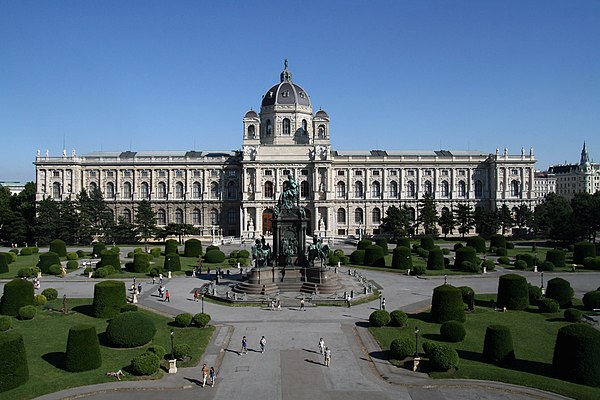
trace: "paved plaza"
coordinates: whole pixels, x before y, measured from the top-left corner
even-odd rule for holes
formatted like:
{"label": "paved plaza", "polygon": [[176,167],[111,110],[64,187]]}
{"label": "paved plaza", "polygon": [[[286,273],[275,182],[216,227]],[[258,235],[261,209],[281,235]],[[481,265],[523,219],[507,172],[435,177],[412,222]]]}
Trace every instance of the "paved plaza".
{"label": "paved plaza", "polygon": [[[231,400],[240,399],[341,399],[345,400],[382,399],[556,399],[564,397],[534,389],[494,382],[459,380],[433,380],[423,374],[393,367],[381,358],[381,351],[367,330],[368,315],[380,305],[377,301],[350,307],[307,307],[307,311],[300,311],[300,304],[286,304],[281,311],[271,311],[270,307],[232,307],[206,302],[203,306],[217,328],[200,365],[193,368],[180,368],[177,374],[166,374],[163,379],[155,381],[123,381],[70,389],[40,397],[45,400],[66,398],[151,400],[158,399],[172,400],[198,398]],[[420,278],[393,273],[363,270],[362,274],[382,287],[388,310],[403,309],[409,313],[429,307],[433,288],[443,283],[444,277]],[[150,279],[141,279],[143,290],[139,300],[140,306],[173,316],[182,312],[198,313],[202,304],[193,301],[193,291],[208,282],[198,278],[179,277],[164,281],[171,295],[171,303],[163,303],[157,294],[158,283],[153,286]],[[70,297],[92,297],[95,280],[73,272],[67,278],[43,277],[42,288],[53,287]],[[497,288],[497,277],[503,273],[501,269],[485,275],[470,277],[448,277],[448,283],[458,286],[468,285],[478,293],[494,293]],[[599,286],[600,273],[546,273],[546,280],[558,275],[570,281],[578,297]],[[202,387],[198,385],[202,363],[215,367],[218,373],[215,387]],[[332,351],[331,367],[325,367],[317,344],[321,336]],[[539,273],[521,272],[533,284],[540,285]],[[240,355],[242,336],[248,337],[248,354]],[[259,340],[264,335],[267,340],[265,353],[260,352]],[[347,272],[347,267],[338,272]]]}

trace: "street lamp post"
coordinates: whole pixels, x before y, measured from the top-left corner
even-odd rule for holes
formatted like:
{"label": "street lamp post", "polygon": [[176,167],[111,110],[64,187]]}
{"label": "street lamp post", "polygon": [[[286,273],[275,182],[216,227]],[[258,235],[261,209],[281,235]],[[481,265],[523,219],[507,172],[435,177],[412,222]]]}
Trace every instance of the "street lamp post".
{"label": "street lamp post", "polygon": [[174,331],[172,330],[170,330],[171,346],[171,359],[173,359],[175,358],[174,353]]}
{"label": "street lamp post", "polygon": [[381,311],[382,309],[382,294],[380,293],[379,295],[380,309]]}
{"label": "street lamp post", "polygon": [[544,275],[542,270],[541,275],[541,289],[542,295],[546,294],[544,292]]}
{"label": "street lamp post", "polygon": [[414,330],[415,335],[415,339],[416,343],[415,348],[415,353],[414,357],[417,358],[419,353],[418,351],[418,347],[419,333],[420,332],[418,327],[415,327],[415,332]]}
{"label": "street lamp post", "polygon": [[448,284],[447,283],[447,274],[445,274],[444,277],[444,285]]}
{"label": "street lamp post", "polygon": [[202,293],[201,300],[201,311],[204,315],[204,299],[205,295],[203,294]]}
{"label": "street lamp post", "polygon": [[174,353],[174,332],[171,328],[170,332],[171,344],[171,356],[169,362],[169,368],[168,372],[171,374],[172,373],[177,373],[176,359]]}

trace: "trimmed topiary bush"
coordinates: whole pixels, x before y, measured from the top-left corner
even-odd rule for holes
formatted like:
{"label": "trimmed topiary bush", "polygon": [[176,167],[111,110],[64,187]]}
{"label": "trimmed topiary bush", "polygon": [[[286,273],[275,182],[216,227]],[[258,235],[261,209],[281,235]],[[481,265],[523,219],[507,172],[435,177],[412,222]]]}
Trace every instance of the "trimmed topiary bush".
{"label": "trimmed topiary bush", "polygon": [[389,254],[388,246],[388,242],[386,238],[378,238],[375,244],[383,249],[384,256]]}
{"label": "trimmed topiary bush", "polygon": [[439,371],[447,371],[453,368],[457,368],[459,363],[459,358],[458,354],[455,349],[448,345],[444,344],[439,344],[430,348],[429,359],[429,364],[432,370]]}
{"label": "trimmed topiary bush", "polygon": [[187,327],[191,325],[192,321],[192,315],[188,313],[182,313],[175,316],[175,322],[178,326],[183,327]]}
{"label": "trimmed topiary bush", "polygon": [[498,259],[498,263],[504,265],[510,265],[511,262],[509,258],[507,257],[499,257]]}
{"label": "trimmed topiary bush", "polygon": [[410,244],[410,239],[406,237],[396,238],[396,246],[399,247],[406,247],[410,249],[411,245]]}
{"label": "trimmed topiary bush", "polygon": [[364,265],[365,254],[365,250],[356,250],[352,252],[350,256],[350,260],[351,264],[360,265]]}
{"label": "trimmed topiary bush", "polygon": [[115,270],[112,265],[107,265],[100,268],[99,268],[93,272],[93,277],[98,278],[105,278],[111,275],[115,274]]}
{"label": "trimmed topiary bush", "polygon": [[390,351],[392,359],[402,360],[411,355],[414,350],[414,346],[412,341],[409,338],[404,337],[398,338],[393,340],[390,344]]}
{"label": "trimmed topiary bush", "polygon": [[109,265],[113,267],[115,271],[120,272],[121,270],[120,256],[119,253],[114,252],[111,250],[103,250],[101,254],[101,260],[96,264],[96,268],[101,268],[105,266]]}
{"label": "trimmed topiary bush", "polygon": [[154,345],[149,347],[148,347],[147,351],[155,354],[159,357],[158,358],[162,360],[166,354],[166,352],[165,348],[159,345]]}
{"label": "trimmed topiary bush", "polygon": [[497,303],[499,307],[506,307],[511,310],[523,310],[529,306],[529,293],[527,280],[522,276],[514,274],[507,274],[499,277],[497,297]]}
{"label": "trimmed topiary bush", "polygon": [[369,319],[370,325],[376,327],[380,327],[385,326],[389,324],[391,319],[390,316],[389,312],[388,312],[384,310],[376,310],[370,314]]}
{"label": "trimmed topiary bush", "polygon": [[564,311],[563,315],[565,319],[569,322],[571,322],[576,323],[581,321],[583,317],[583,312],[577,309],[573,308],[569,308]]}
{"label": "trimmed topiary bush", "polygon": [[537,304],[540,312],[545,313],[554,313],[558,312],[560,308],[558,303],[556,300],[549,298],[542,298],[537,301]]}
{"label": "trimmed topiary bush", "polygon": [[190,239],[184,242],[184,255],[187,257],[198,257],[202,255],[202,244],[200,240],[196,239]]}
{"label": "trimmed topiary bush", "polygon": [[50,275],[57,276],[62,274],[62,268],[60,264],[52,264],[48,269],[47,273]]}
{"label": "trimmed topiary bush", "polygon": [[60,264],[60,259],[57,253],[51,252],[45,252],[47,253],[43,253],[39,254],[39,260],[37,264],[37,265],[40,269],[42,273],[47,274],[49,269],[51,265]]}
{"label": "trimmed topiary bush", "polygon": [[443,323],[452,320],[463,322],[466,320],[465,312],[461,292],[458,288],[448,284],[436,287],[433,292],[431,314],[432,322]]}
{"label": "trimmed topiary bush", "polygon": [[444,258],[442,250],[438,248],[434,248],[429,251],[427,262],[427,269],[432,270],[443,270],[445,266],[444,262]]}
{"label": "trimmed topiary bush", "polygon": [[217,249],[209,251],[207,251],[204,257],[205,257],[205,261],[209,263],[220,263],[224,262],[226,258],[225,254],[221,251]]}
{"label": "trimmed topiary bush", "polygon": [[579,242],[574,244],[573,253],[573,262],[577,264],[583,264],[585,259],[588,257],[596,257],[596,248],[594,243],[587,242],[583,241],[584,242]]}
{"label": "trimmed topiary bush", "polygon": [[392,326],[401,327],[406,326],[408,321],[408,317],[406,313],[404,311],[400,310],[395,310],[390,313],[390,320],[389,325]]}
{"label": "trimmed topiary bush", "polygon": [[173,239],[169,239],[165,241],[165,247],[164,254],[166,255],[171,254],[173,253],[178,254],[179,242]]}
{"label": "trimmed topiary bush", "polygon": [[250,254],[248,250],[243,249],[239,251],[238,256],[240,258],[250,258]]}
{"label": "trimmed topiary bush", "polygon": [[32,255],[33,253],[33,252],[32,248],[28,247],[27,247],[20,249],[20,255],[24,256],[28,255]]}
{"label": "trimmed topiary bush", "polygon": [[522,253],[524,254],[517,254],[515,257],[516,260],[520,260],[525,262],[526,263],[526,267],[530,269],[533,269],[534,265],[534,258],[532,254],[526,253]]}
{"label": "trimmed topiary bush", "polygon": [[186,358],[191,356],[191,346],[185,343],[181,343],[175,345],[173,350],[174,356],[177,360],[183,360]]}
{"label": "trimmed topiary bush", "polygon": [[74,372],[78,372],[92,370],[100,367],[102,362],[98,337],[94,325],[81,324],[72,327],[69,331],[65,356],[65,367],[67,371]]}
{"label": "trimmed topiary bush", "polygon": [[17,387],[25,383],[29,379],[29,375],[27,359],[24,342],[21,334],[14,331],[4,332],[0,335],[0,393]]}
{"label": "trimmed topiary bush", "polygon": [[80,267],[78,261],[74,260],[68,260],[66,264],[66,268],[70,270],[74,270]]}
{"label": "trimmed topiary bush", "polygon": [[148,375],[153,375],[159,370],[160,366],[160,360],[157,354],[148,351],[139,355],[132,359],[131,364],[131,370],[133,374],[141,376]]}
{"label": "trimmed topiary bush", "polygon": [[166,255],[165,254],[163,269],[169,271],[180,271],[181,269],[181,265],[180,258],[179,254],[171,253]]}
{"label": "trimmed topiary bush", "polygon": [[526,270],[528,266],[526,261],[522,260],[516,260],[514,263],[514,265],[515,269],[520,270]]}
{"label": "trimmed topiary bush", "polygon": [[512,242],[508,242],[507,240],[506,244],[506,248],[509,250],[514,249],[515,247],[514,243]]}
{"label": "trimmed topiary bush", "polygon": [[548,261],[544,261],[539,268],[539,270],[549,272],[554,271],[555,267],[555,266],[552,262]]}
{"label": "trimmed topiary bush", "polygon": [[411,275],[416,276],[424,275],[426,272],[426,266],[425,266],[418,264],[417,265],[413,265],[413,267],[411,271]]}
{"label": "trimmed topiary bush", "polygon": [[56,289],[52,288],[47,288],[42,291],[42,295],[44,295],[47,299],[49,301],[56,299],[58,296],[58,292]]}
{"label": "trimmed topiary bush", "polygon": [[561,249],[551,249],[547,251],[545,260],[552,263],[556,268],[564,268],[566,267],[565,258],[565,254],[563,250]]}
{"label": "trimmed topiary bush", "polygon": [[496,248],[495,254],[496,256],[503,257],[507,256],[508,252],[506,248],[498,248],[497,250]]}
{"label": "trimmed topiary bush", "polygon": [[434,240],[433,237],[429,236],[425,236],[420,239],[420,247],[426,250],[430,250],[434,248],[435,246]]}
{"label": "trimmed topiary bush", "polygon": [[79,258],[78,254],[75,252],[68,252],[66,255],[67,260],[78,260]]}
{"label": "trimmed topiary bush", "polygon": [[394,249],[392,255],[392,268],[397,269],[405,270],[412,269],[412,259],[410,247],[399,246]]}
{"label": "trimmed topiary bush", "polygon": [[589,257],[584,260],[584,267],[588,269],[595,270],[600,270],[600,257]]}
{"label": "trimmed topiary bush", "polygon": [[146,344],[152,340],[156,332],[156,328],[152,320],[142,312],[127,312],[118,315],[111,319],[106,329],[107,340],[109,344],[114,347],[128,348],[141,346]]}
{"label": "trimmed topiary bush", "polygon": [[146,253],[134,253],[133,258],[133,264],[132,266],[133,272],[142,273],[147,273],[150,269],[150,263],[151,255]]}
{"label": "trimmed topiary bush", "polygon": [[49,245],[49,251],[52,252],[56,253],[59,257],[65,257],[67,256],[66,243],[63,241],[59,239],[54,239],[56,240],[51,241]]}
{"label": "trimmed topiary bush", "polygon": [[482,268],[485,267],[487,272],[489,272],[495,270],[495,263],[494,261],[490,259],[486,259],[481,263]]}
{"label": "trimmed topiary bush", "polygon": [[506,249],[506,239],[503,235],[497,234],[495,234],[490,237],[490,249],[493,247],[497,249]]}
{"label": "trimmed topiary bush", "polygon": [[600,290],[594,290],[596,291],[591,291],[586,293],[583,297],[582,300],[584,305],[587,310],[591,310],[600,308]]}
{"label": "trimmed topiary bush", "polygon": [[198,313],[193,316],[193,323],[197,326],[201,328],[207,326],[211,319],[210,315],[205,313]]}
{"label": "trimmed topiary bush", "polygon": [[600,331],[597,330],[586,324],[570,324],[559,329],[554,350],[553,361],[553,367],[556,372],[562,379],[590,386],[600,387]]}
{"label": "trimmed topiary bush", "polygon": [[473,263],[469,261],[463,261],[460,266],[460,269],[465,272],[476,273],[480,273],[482,272],[481,268],[478,263],[476,264]]}
{"label": "trimmed topiary bush", "polygon": [[528,283],[528,288],[529,300],[530,304],[534,303],[538,300],[542,298],[542,291],[540,287],[535,286]]}
{"label": "trimmed topiary bush", "polygon": [[483,356],[487,361],[498,365],[508,365],[515,361],[515,357],[512,336],[510,330],[507,326],[499,325],[491,325],[487,327],[484,341]]}
{"label": "trimmed topiary bush", "polygon": [[467,261],[475,265],[479,266],[480,261],[476,254],[476,250],[473,247],[468,246],[462,247],[457,250],[456,249],[455,268],[462,268],[463,262]]}
{"label": "trimmed topiary bush", "polygon": [[22,320],[30,320],[34,318],[37,313],[37,307],[33,305],[28,305],[21,307],[18,312],[18,318]]}
{"label": "trimmed topiary bush", "polygon": [[423,350],[426,355],[428,355],[432,352],[433,348],[441,344],[439,343],[428,341],[424,341],[422,345]]}
{"label": "trimmed topiary bush", "polygon": [[385,267],[385,263],[384,252],[382,248],[376,245],[370,245],[365,251],[364,265],[369,266],[381,267]]}
{"label": "trimmed topiary bush", "polygon": [[452,342],[459,342],[463,340],[466,335],[466,331],[463,324],[460,322],[451,320],[443,323],[440,327],[440,334],[445,341]]}
{"label": "trimmed topiary bush", "polygon": [[99,242],[93,244],[92,252],[92,256],[96,258],[100,256],[103,251],[106,250],[106,245],[103,243]]}
{"label": "trimmed topiary bush", "polygon": [[366,250],[367,248],[368,247],[372,245],[373,243],[372,241],[367,239],[362,239],[364,240],[360,240],[357,245],[357,250]]}
{"label": "trimmed topiary bush", "polygon": [[0,300],[0,314],[4,315],[17,316],[21,307],[33,304],[34,292],[33,284],[29,281],[20,279],[14,279],[4,285],[4,290],[2,298]]}
{"label": "trimmed topiary bush", "polygon": [[92,315],[97,318],[109,318],[117,316],[120,312],[121,308],[126,304],[126,294],[125,283],[121,281],[108,280],[108,281],[99,282],[94,287],[94,297],[92,307]]}
{"label": "trimmed topiary bush", "polygon": [[462,286],[457,288],[461,291],[461,294],[462,300],[464,304],[469,304],[470,298],[473,297],[474,299],[475,294],[474,290],[470,287],[466,286]]}
{"label": "trimmed topiary bush", "polygon": [[47,302],[47,298],[42,294],[38,294],[34,296],[33,303],[34,306],[42,306],[46,304]]}
{"label": "trimmed topiary bush", "polygon": [[138,311],[138,306],[134,304],[126,304],[120,308],[120,313],[129,312],[134,312]]}
{"label": "trimmed topiary bush", "polygon": [[8,254],[4,253],[0,253],[0,273],[4,273],[9,272],[9,266],[8,268],[9,262],[9,258]]}
{"label": "trimmed topiary bush", "polygon": [[[4,332],[8,330],[12,327],[12,321],[11,317],[7,316],[0,316],[0,332]],[[0,385],[1,387],[1,383]]]}
{"label": "trimmed topiary bush", "polygon": [[570,307],[574,293],[574,291],[570,285],[570,283],[562,278],[556,277],[557,278],[550,279],[547,283],[545,297],[553,299],[557,301],[561,308]]}
{"label": "trimmed topiary bush", "polygon": [[468,237],[466,242],[466,246],[474,248],[477,253],[485,253],[486,251],[486,243],[484,238],[480,236],[474,236],[472,237]]}

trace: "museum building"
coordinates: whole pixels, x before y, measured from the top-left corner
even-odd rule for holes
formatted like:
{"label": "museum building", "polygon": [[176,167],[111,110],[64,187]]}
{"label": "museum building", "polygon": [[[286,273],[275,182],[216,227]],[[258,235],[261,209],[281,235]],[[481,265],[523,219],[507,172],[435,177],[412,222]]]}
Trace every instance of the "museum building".
{"label": "museum building", "polygon": [[417,219],[419,201],[425,194],[432,194],[439,212],[444,208],[451,209],[459,202],[492,210],[506,203],[511,209],[523,204],[533,206],[535,202],[533,149],[509,156],[507,148],[493,152],[444,150],[432,151],[387,150],[349,151],[331,149],[330,117],[323,109],[313,113],[310,95],[294,81],[286,62],[278,83],[269,88],[262,97],[260,112],[249,111],[243,116],[242,149],[227,151],[146,151],[94,152],[79,156],[73,150],[69,156],[65,149],[59,157],[38,153],[35,159],[37,201],[50,197],[57,201],[75,197],[81,190],[99,188],[115,216],[133,222],[138,202],[148,200],[156,213],[157,225],[163,226],[169,223],[187,223],[200,228],[200,236],[236,236],[251,237],[270,233],[274,208],[289,174],[294,177],[300,187],[300,199],[314,233],[324,236],[370,235],[380,233],[380,224],[389,206],[409,206],[412,218]]}

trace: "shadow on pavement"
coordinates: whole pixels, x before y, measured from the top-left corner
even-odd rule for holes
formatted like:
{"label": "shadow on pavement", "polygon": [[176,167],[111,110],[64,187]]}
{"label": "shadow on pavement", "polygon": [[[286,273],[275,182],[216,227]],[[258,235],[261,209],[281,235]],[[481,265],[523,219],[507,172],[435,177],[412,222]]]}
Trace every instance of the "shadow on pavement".
{"label": "shadow on pavement", "polygon": [[321,366],[325,366],[324,365],[323,363],[308,359],[306,359],[303,361],[310,363]]}
{"label": "shadow on pavement", "polygon": [[201,386],[202,384],[202,382],[200,380],[192,378],[185,377],[183,378],[191,383],[195,384],[197,386]]}
{"label": "shadow on pavement", "polygon": [[369,353],[369,356],[372,358],[380,360],[387,360],[389,359],[388,354],[388,352],[384,350],[379,350],[381,351],[374,351]]}

